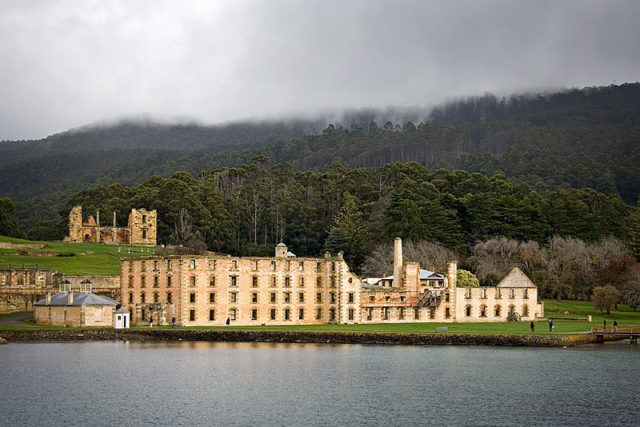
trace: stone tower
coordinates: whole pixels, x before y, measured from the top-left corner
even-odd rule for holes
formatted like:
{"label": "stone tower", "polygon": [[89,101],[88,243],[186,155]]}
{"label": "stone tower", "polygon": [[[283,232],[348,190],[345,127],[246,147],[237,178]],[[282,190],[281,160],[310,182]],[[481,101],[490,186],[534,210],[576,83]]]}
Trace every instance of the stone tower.
{"label": "stone tower", "polygon": [[132,210],[129,216],[128,224],[130,231],[130,245],[147,246],[156,246],[157,230],[157,211],[155,210],[149,211],[145,209],[132,209]]}
{"label": "stone tower", "polygon": [[275,251],[275,257],[278,258],[283,258],[287,257],[288,250],[286,245],[284,243],[280,243],[276,246]]}
{"label": "stone tower", "polygon": [[394,257],[393,274],[393,278],[392,287],[403,287],[403,262],[402,245],[402,241],[400,237],[396,237],[394,243]]}
{"label": "stone tower", "polygon": [[82,210],[82,206],[74,206],[71,210],[69,214],[69,234],[64,240],[65,242],[82,243],[83,241],[83,231]]}

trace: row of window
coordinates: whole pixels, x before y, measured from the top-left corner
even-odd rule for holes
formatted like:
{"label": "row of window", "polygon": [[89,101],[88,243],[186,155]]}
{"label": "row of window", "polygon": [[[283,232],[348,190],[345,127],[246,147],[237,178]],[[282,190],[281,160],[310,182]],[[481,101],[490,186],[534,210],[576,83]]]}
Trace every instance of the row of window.
{"label": "row of window", "polygon": [[[283,292],[283,303],[292,303],[292,292]],[[229,302],[234,303],[238,303],[238,292],[229,292]],[[269,303],[277,303],[277,292],[271,292],[269,296]],[[251,294],[251,303],[259,303],[259,295],[256,291]],[[209,292],[209,303],[216,303],[216,292]],[[305,303],[305,292],[298,292],[298,303]],[[189,303],[196,303],[197,294],[193,292],[189,294]],[[317,292],[315,300],[316,303],[323,303],[323,293]],[[159,303],[160,296],[160,292],[153,292],[153,303]],[[336,294],[333,292],[329,292],[330,303],[335,304],[336,302]],[[354,293],[349,293],[347,298],[348,303],[355,303],[355,297]],[[146,292],[140,292],[140,303],[146,303]],[[135,303],[134,292],[129,292],[129,303]],[[172,302],[172,292],[167,293],[166,303],[171,304]]]}
{"label": "row of window", "polygon": [[[229,286],[234,287],[238,287],[238,276],[232,274],[229,278]],[[189,276],[189,286],[193,287],[197,286],[197,276]],[[277,287],[277,276],[271,276],[269,282],[269,287]],[[284,277],[284,287],[291,287],[292,283],[292,277]],[[334,288],[336,287],[336,277],[332,275],[329,279],[329,287]],[[259,287],[259,276],[252,276],[252,287]],[[156,288],[160,287],[159,276],[155,275],[153,278],[153,287]],[[134,288],[134,276],[129,274],[128,281],[128,288]],[[145,288],[146,286],[146,275],[140,275],[140,287]],[[216,276],[211,276],[209,279],[209,287],[216,287]],[[316,276],[316,287],[321,288],[323,285],[322,276]],[[298,277],[298,287],[305,287],[305,277]],[[166,276],[166,287],[172,287],[172,276]]]}
{"label": "row of window", "polygon": [[[228,310],[228,318],[232,321],[238,320],[239,312],[237,308],[232,308]],[[282,320],[288,321],[292,320],[292,309],[288,308],[284,308],[282,311]],[[278,310],[273,308],[268,310],[268,317],[270,321],[280,320],[277,318]],[[250,314],[250,319],[256,321],[260,320],[258,309],[251,309]],[[216,321],[216,309],[208,309],[208,321]],[[305,309],[300,307],[297,311],[297,320],[305,320]],[[323,309],[318,307],[315,311],[315,320],[322,320],[323,316]],[[336,310],[332,307],[329,311],[329,321],[335,321],[336,317]],[[196,310],[192,308],[189,312],[189,321],[196,321]],[[354,320],[355,316],[355,309],[349,309],[347,315],[349,320]]]}
{"label": "row of window", "polygon": [[[492,310],[494,317],[502,317],[502,309],[501,305],[495,305]],[[488,317],[488,307],[485,305],[481,305],[480,310],[479,317]],[[470,318],[473,314],[473,309],[471,305],[467,305],[465,308],[465,315]],[[521,312],[521,316],[525,317],[529,316],[529,310],[528,305],[523,305]],[[509,309],[509,313],[515,313],[515,306],[510,304]]]}
{"label": "row of window", "polygon": [[[141,259],[140,264],[140,269],[143,273],[147,270],[147,262],[153,262],[153,271],[159,271],[159,266],[160,260],[146,261]],[[305,265],[312,262],[298,261],[297,267],[298,271],[305,271]],[[173,271],[173,259],[167,259],[166,261],[167,271]],[[232,260],[230,270],[237,271],[238,269],[238,260]],[[252,260],[251,263],[253,271],[258,271],[259,260]],[[270,260],[270,267],[273,272],[277,270],[277,260]],[[209,268],[217,269],[217,260],[208,260]],[[195,269],[197,261],[196,259],[189,259],[189,269]],[[323,262],[315,262],[315,271],[321,273]],[[285,260],[285,268],[287,271],[291,271],[292,261],[290,260]],[[330,265],[330,270],[335,273],[336,270],[336,263],[332,262]],[[128,262],[128,269],[131,273],[133,270],[134,262]],[[179,263],[182,263],[182,260],[178,260]]]}
{"label": "row of window", "polygon": [[[388,320],[390,319],[393,308],[389,307],[382,307],[378,309],[382,320]],[[397,312],[397,320],[405,320],[407,315],[408,309],[403,307],[399,307],[395,309]],[[370,307],[366,309],[366,320],[373,320],[376,308]],[[421,316],[421,309],[416,307],[413,311],[413,320],[420,320]],[[435,315],[436,311],[433,307],[429,311],[429,319],[435,319]],[[447,306],[445,309],[445,318],[450,318],[450,310]]]}
{"label": "row of window", "polygon": [[[502,299],[502,289],[497,287],[494,296],[495,299]],[[510,299],[516,298],[516,288],[509,288],[509,292],[508,294]],[[466,288],[465,298],[469,299],[472,298],[472,288]],[[480,294],[480,298],[485,299],[487,298],[487,288],[482,288]],[[522,293],[523,299],[528,299],[528,289],[524,288]]]}

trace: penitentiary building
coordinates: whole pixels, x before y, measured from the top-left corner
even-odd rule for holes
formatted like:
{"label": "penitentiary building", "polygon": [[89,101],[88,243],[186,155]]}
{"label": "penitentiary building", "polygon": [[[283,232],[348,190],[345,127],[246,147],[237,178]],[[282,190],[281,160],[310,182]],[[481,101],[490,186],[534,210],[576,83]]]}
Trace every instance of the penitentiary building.
{"label": "penitentiary building", "polygon": [[121,260],[121,296],[123,306],[129,311],[132,324],[171,324],[173,319],[182,326],[225,326],[228,318],[230,325],[271,325],[336,323],[345,324],[361,322],[359,305],[361,285],[359,278],[351,273],[341,253],[334,256],[327,253],[324,258],[298,258],[281,243],[275,249],[275,257],[235,257],[217,254],[164,256],[132,259],[128,258]]}

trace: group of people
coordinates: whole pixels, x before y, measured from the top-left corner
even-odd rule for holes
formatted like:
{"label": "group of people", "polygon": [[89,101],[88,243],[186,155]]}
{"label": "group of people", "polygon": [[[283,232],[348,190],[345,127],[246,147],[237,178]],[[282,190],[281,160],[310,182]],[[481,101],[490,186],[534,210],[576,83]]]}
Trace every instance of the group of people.
{"label": "group of people", "polygon": [[[548,322],[549,326],[549,332],[553,334],[553,329],[554,327],[552,318],[551,320],[550,318]],[[616,320],[614,320],[613,323],[612,331],[610,332],[618,332],[618,325]],[[535,332],[535,325],[533,321],[531,321],[530,324],[530,328],[532,333]],[[607,327],[607,323],[605,318],[604,323],[604,330],[606,333]]]}

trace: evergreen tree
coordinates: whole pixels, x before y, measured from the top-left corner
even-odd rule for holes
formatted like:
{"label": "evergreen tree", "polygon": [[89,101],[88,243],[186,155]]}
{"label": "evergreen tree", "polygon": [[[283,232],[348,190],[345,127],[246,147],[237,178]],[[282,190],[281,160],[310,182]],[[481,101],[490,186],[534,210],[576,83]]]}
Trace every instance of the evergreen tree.
{"label": "evergreen tree", "polygon": [[346,192],[341,212],[334,219],[329,231],[325,245],[325,249],[334,254],[342,251],[347,262],[354,272],[359,273],[364,262],[365,258],[369,251],[368,246],[368,238],[363,221],[362,214],[358,209],[358,200],[353,196]]}

